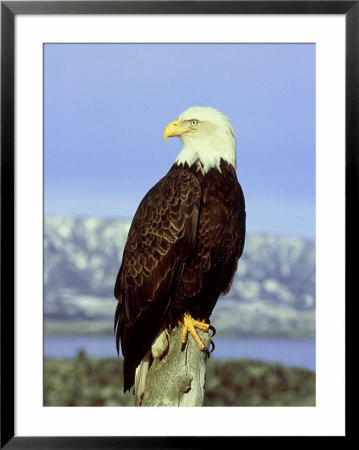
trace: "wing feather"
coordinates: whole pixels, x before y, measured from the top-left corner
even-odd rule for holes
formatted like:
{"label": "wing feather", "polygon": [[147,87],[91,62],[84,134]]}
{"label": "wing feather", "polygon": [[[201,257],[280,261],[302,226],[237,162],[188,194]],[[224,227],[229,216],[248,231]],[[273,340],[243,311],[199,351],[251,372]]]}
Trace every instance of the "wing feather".
{"label": "wing feather", "polygon": [[132,222],[123,254],[122,264],[116,280],[114,292],[118,302],[115,315],[116,347],[119,352],[119,340],[125,360],[125,390],[132,386],[135,370],[156,336],[171,301],[172,295],[177,286],[182,275],[184,263],[194,250],[196,241],[201,194],[200,184],[196,177],[188,171],[181,169],[172,170],[152,188],[141,202]]}

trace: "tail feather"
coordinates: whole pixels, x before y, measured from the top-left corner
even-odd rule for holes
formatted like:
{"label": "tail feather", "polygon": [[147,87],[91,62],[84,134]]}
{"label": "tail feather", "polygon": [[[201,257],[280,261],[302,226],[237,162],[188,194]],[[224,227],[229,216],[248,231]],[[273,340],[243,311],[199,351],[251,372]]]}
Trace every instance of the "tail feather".
{"label": "tail feather", "polygon": [[147,382],[147,378],[150,364],[150,358],[152,352],[148,351],[139,365],[136,370],[135,379],[135,406],[141,406],[142,401],[146,386]]}
{"label": "tail feather", "polygon": [[150,349],[145,355],[138,367],[137,366],[135,377],[135,406],[141,406],[147,383],[148,373],[151,363],[152,358],[155,359],[161,359],[166,352],[168,348],[168,331],[163,327],[162,327]]}

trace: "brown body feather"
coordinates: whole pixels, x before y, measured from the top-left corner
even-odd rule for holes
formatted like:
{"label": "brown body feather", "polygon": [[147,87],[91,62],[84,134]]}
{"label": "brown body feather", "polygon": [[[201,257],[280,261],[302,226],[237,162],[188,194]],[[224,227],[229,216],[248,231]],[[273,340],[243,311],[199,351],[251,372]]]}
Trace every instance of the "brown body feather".
{"label": "brown body feather", "polygon": [[195,318],[208,320],[220,294],[228,292],[243,249],[245,236],[245,208],[244,197],[233,166],[221,160],[221,172],[214,168],[204,175],[196,164],[190,167],[174,165],[168,173],[149,191],[140,204],[133,219],[123,254],[122,264],[117,277],[114,294],[118,301],[115,317],[117,351],[120,343],[124,360],[124,390],[129,389],[134,384],[135,370],[150,347],[162,325],[174,326],[186,311]]}

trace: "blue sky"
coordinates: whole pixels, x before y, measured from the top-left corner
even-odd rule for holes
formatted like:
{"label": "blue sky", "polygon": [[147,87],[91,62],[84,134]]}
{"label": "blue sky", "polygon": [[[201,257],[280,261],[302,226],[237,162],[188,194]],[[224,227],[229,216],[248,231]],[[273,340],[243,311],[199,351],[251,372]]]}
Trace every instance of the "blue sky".
{"label": "blue sky", "polygon": [[168,171],[181,148],[180,138],[171,138],[166,145],[163,139],[163,128],[184,110],[193,105],[216,107],[230,118],[237,135],[237,175],[246,196],[248,232],[260,232],[315,238],[315,45],[309,44],[46,44],[44,54],[44,185],[45,215],[93,216],[131,218],[144,194]]}

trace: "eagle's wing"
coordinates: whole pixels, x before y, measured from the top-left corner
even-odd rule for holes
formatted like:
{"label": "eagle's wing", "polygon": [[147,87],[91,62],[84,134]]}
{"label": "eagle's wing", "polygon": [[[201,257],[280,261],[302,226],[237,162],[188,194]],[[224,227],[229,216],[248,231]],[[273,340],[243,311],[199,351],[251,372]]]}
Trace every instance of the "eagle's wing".
{"label": "eagle's wing", "polygon": [[179,282],[183,269],[184,263],[195,249],[201,193],[200,183],[194,175],[182,169],[172,170],[149,191],[140,204],[133,219],[123,254],[122,264],[116,280],[114,293],[118,303],[115,315],[116,343],[118,352],[120,338],[122,352],[125,359],[125,391],[133,385],[135,370],[156,337],[170,303],[171,297]]}

